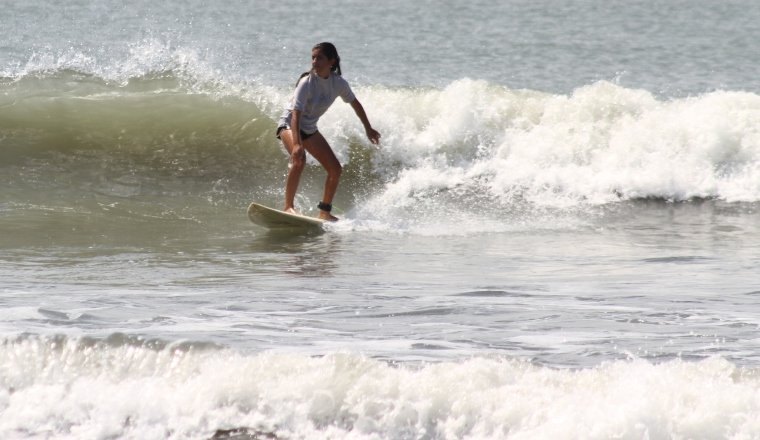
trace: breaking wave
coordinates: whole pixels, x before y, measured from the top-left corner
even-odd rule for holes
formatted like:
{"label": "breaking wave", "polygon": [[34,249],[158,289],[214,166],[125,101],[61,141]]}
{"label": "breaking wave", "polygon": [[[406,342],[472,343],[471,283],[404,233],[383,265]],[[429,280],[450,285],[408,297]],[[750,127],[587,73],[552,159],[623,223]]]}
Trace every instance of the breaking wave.
{"label": "breaking wave", "polygon": [[[355,87],[374,125],[383,135],[381,148],[370,147],[351,108],[338,102],[322,120],[320,128],[347,169],[346,186],[360,196],[368,211],[386,207],[389,215],[433,205],[435,210],[465,204],[475,210],[504,209],[519,203],[563,209],[570,207],[606,204],[622,200],[659,199],[670,201],[717,199],[729,202],[756,202],[760,200],[760,96],[752,93],[719,91],[686,98],[663,100],[644,90],[625,88],[606,81],[578,88],[568,96],[528,90],[514,90],[483,81],[461,79],[439,89],[366,87]],[[237,180],[247,188],[259,188],[265,193],[279,191],[287,159],[274,133],[276,120],[292,90],[255,84],[234,86],[217,81],[187,81],[185,75],[170,70],[118,81],[66,69],[0,79],[0,165],[20,184],[47,168],[87,178],[99,172],[148,180],[167,175],[192,180]]]}

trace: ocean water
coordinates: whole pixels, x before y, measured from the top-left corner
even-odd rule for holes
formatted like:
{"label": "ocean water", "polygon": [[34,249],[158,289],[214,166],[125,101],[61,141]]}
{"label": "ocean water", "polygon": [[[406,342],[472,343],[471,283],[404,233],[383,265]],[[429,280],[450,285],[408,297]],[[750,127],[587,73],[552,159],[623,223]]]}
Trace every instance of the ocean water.
{"label": "ocean water", "polygon": [[[757,73],[760,8],[751,1],[400,1],[184,1],[29,1],[3,5],[0,53],[0,439],[752,439],[760,437],[760,85]],[[309,67],[310,47],[327,39],[339,48],[344,74],[383,137],[380,147],[370,146],[349,106],[337,101],[319,124],[345,168],[335,204],[342,220],[317,233],[271,232],[249,223],[245,208],[253,200],[280,207],[288,158],[273,131],[298,75]],[[296,203],[305,213],[314,214],[326,175],[312,160],[304,173]]]}

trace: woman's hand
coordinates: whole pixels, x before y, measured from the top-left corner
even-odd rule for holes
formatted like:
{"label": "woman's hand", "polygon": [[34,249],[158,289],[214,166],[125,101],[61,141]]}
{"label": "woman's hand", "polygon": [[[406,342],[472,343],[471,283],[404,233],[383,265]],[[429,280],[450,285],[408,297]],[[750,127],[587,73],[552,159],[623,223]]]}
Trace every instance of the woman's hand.
{"label": "woman's hand", "polygon": [[370,127],[366,129],[366,135],[372,144],[377,145],[379,144],[381,135],[380,133],[371,127]]}
{"label": "woman's hand", "polygon": [[300,143],[295,143],[293,146],[290,157],[290,163],[291,167],[295,166],[297,168],[301,168],[305,165],[306,157],[305,151]]}
{"label": "woman's hand", "polygon": [[291,131],[293,138],[293,143],[290,159],[290,166],[298,168],[303,168],[306,161],[306,154],[302,144],[300,125],[301,110],[293,110],[291,120]]}

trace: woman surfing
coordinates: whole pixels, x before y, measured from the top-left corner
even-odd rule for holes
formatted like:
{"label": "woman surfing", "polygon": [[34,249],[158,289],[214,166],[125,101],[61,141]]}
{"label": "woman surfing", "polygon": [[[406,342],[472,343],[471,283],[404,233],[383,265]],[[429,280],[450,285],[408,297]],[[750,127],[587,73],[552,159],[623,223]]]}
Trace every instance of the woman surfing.
{"label": "woman surfing", "polygon": [[290,156],[289,168],[285,192],[285,212],[296,213],[294,200],[302,172],[306,162],[306,151],[311,155],[328,171],[322,201],[317,205],[320,211],[318,217],[331,222],[339,219],[331,214],[333,198],[336,192],[342,170],[341,166],[329,144],[318,130],[317,122],[339,95],[344,102],[350,104],[363,125],[366,135],[372,144],[379,145],[380,133],[373,129],[361,104],[353,93],[348,83],[341,75],[340,58],[334,45],[328,42],[318,44],[312,48],[312,69],[300,76],[293,97],[278,123],[277,134]]}

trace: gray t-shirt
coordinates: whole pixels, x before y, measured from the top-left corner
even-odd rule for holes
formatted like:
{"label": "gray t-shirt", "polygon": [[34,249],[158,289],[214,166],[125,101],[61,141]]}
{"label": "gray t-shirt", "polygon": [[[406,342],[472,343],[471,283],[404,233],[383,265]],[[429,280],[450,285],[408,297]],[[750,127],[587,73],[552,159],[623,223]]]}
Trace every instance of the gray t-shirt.
{"label": "gray t-shirt", "polygon": [[339,75],[333,73],[326,79],[321,78],[316,73],[312,72],[300,80],[295,90],[293,98],[288,105],[280,120],[279,127],[290,127],[292,110],[301,110],[300,129],[306,133],[311,134],[317,131],[317,122],[339,95],[345,103],[351,103],[356,99],[347,81]]}

